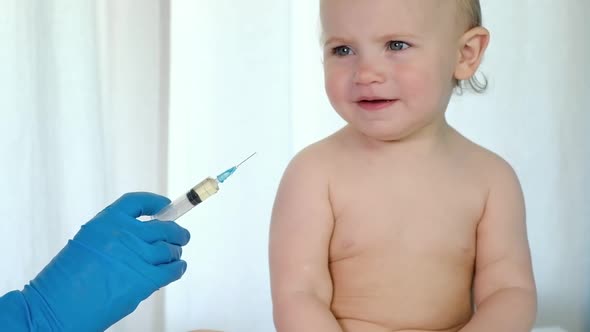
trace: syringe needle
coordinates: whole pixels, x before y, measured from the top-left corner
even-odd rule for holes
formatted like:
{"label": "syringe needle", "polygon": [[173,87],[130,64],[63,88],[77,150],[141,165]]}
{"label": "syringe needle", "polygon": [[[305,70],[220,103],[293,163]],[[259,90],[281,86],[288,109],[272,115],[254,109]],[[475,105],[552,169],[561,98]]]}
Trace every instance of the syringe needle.
{"label": "syringe needle", "polygon": [[217,176],[215,179],[210,177],[207,178],[192,188],[185,194],[166,206],[159,212],[155,215],[151,217],[151,220],[157,219],[162,221],[167,220],[173,221],[182,216],[192,208],[219,191],[219,187],[218,184],[223,182],[236,171],[237,168],[257,153],[255,152],[246,159]]}
{"label": "syringe needle", "polygon": [[257,153],[255,152],[247,158],[235,166],[232,167],[219,175],[218,175],[216,179],[221,183],[222,183],[237,170],[238,167],[249,159]]}
{"label": "syringe needle", "polygon": [[237,168],[248,160],[256,154],[258,152],[254,152],[254,153],[235,166]]}

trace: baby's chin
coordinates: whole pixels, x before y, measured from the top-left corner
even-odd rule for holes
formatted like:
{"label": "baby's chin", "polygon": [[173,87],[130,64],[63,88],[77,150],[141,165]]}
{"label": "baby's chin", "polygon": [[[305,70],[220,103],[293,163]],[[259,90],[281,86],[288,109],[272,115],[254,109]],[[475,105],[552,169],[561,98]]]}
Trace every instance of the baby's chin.
{"label": "baby's chin", "polygon": [[434,129],[440,121],[441,129],[446,128],[444,117],[437,117],[436,113],[413,111],[415,112],[396,112],[394,116],[384,116],[372,118],[356,116],[343,117],[348,124],[348,127],[369,141],[378,142],[387,142],[391,143],[408,141],[419,136],[425,138],[429,135],[437,136],[440,131],[438,129]]}
{"label": "baby's chin", "polygon": [[360,124],[355,126],[355,124],[349,124],[352,128],[370,141],[386,143],[400,142],[411,136],[415,129],[408,127],[404,126],[400,126],[393,123],[381,123],[377,124],[373,123],[369,125],[365,124]]}

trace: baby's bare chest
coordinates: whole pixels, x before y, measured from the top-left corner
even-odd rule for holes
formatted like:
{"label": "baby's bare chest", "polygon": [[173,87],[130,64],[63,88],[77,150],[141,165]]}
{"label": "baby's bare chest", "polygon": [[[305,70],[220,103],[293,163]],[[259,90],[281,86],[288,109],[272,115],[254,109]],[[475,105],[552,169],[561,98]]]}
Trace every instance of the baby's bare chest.
{"label": "baby's bare chest", "polygon": [[335,219],[333,234],[330,249],[330,261],[361,255],[368,256],[382,256],[402,254],[407,258],[411,255],[429,257],[442,255],[450,259],[463,259],[475,255],[475,244],[477,225],[485,206],[486,191],[478,183],[477,179],[468,174],[443,170],[432,172],[417,170],[408,170],[407,172],[383,173],[348,173],[337,174],[340,178],[331,185],[330,197]]}
{"label": "baby's bare chest", "polygon": [[332,310],[337,318],[372,322],[390,329],[417,329],[423,327],[440,330],[460,324],[469,319],[471,312],[470,292],[475,258],[477,225],[484,209],[486,194],[475,178],[455,172],[423,172],[419,170],[410,170],[406,174],[399,172],[389,175],[368,172],[361,175],[344,174],[331,187],[330,195],[335,221],[330,247],[330,267],[334,288]]}

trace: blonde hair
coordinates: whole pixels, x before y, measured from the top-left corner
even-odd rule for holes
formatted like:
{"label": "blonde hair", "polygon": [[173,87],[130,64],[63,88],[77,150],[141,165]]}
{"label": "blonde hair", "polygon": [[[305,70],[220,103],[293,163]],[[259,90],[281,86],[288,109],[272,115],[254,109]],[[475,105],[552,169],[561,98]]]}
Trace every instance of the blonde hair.
{"label": "blonde hair", "polygon": [[481,8],[479,0],[458,0],[460,9],[463,13],[465,18],[467,18],[468,25],[468,29],[483,25],[482,24],[482,15]]}
{"label": "blonde hair", "polygon": [[[457,0],[459,6],[460,16],[465,19],[467,30],[477,27],[482,26],[483,22],[482,17],[481,5],[479,0]],[[475,75],[465,81],[457,80],[456,83],[456,88],[460,95],[467,86],[477,93],[483,93],[487,89],[488,83],[487,78],[482,73],[483,80],[478,79]]]}

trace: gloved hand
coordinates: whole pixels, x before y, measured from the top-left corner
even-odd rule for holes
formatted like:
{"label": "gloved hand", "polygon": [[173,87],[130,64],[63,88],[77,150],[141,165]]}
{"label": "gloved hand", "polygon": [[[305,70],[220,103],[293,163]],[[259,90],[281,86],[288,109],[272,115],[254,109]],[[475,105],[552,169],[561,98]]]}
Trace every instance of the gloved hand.
{"label": "gloved hand", "polygon": [[183,245],[188,243],[190,236],[189,232],[175,223],[168,221],[157,221],[141,222],[136,219],[139,215],[153,215],[170,202],[167,198],[149,193],[131,193],[123,196],[88,222],[61,251],[21,293],[28,309],[29,329],[35,331],[103,331],[113,324],[133,311],[145,299],[158,289],[180,278],[186,270],[186,262],[180,260]]}

